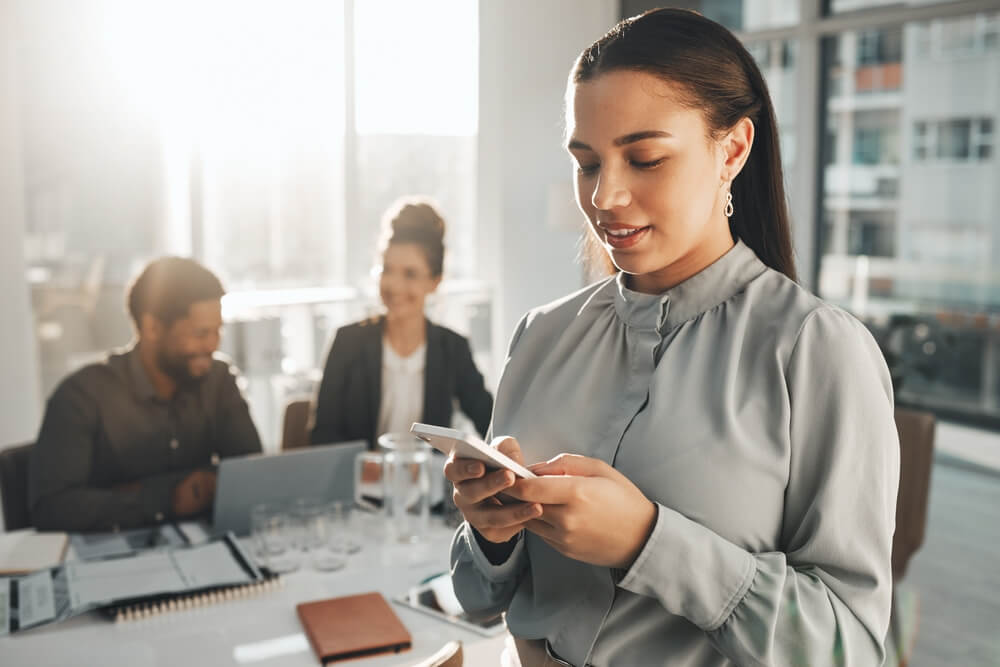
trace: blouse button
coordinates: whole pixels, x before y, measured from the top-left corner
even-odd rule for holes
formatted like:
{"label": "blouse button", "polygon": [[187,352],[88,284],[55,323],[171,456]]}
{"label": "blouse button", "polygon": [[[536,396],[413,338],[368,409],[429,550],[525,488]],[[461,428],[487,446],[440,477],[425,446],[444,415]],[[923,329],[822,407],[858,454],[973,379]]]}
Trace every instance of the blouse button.
{"label": "blouse button", "polygon": [[171,450],[175,450],[179,448],[179,443],[177,439],[176,438],[172,438],[169,444]]}

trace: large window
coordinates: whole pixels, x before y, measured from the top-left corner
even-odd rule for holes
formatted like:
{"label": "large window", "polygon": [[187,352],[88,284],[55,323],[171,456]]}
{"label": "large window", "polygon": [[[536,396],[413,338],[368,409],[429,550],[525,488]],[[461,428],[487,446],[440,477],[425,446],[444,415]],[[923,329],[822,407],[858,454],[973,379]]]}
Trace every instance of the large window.
{"label": "large window", "polygon": [[797,73],[797,42],[793,40],[776,40],[771,41],[747,43],[748,49],[754,57],[766,80],[775,110],[776,115],[780,118],[779,136],[783,168],[787,170],[794,169],[796,157],[797,109],[796,105]]}
{"label": "large window", "polygon": [[[265,287],[339,284],[346,278],[343,258],[345,126],[344,9],[341,3],[301,2],[286,3],[207,3],[192,22],[197,26],[184,69],[188,73],[177,96],[185,104],[164,108],[162,124],[179,129],[167,135],[167,154],[183,156],[167,175],[178,180],[176,208],[191,213],[176,222],[181,230],[189,229],[192,252],[227,277],[230,288],[248,289]],[[221,41],[212,28],[223,28],[226,39]],[[240,15],[239,26],[229,25],[233,15]]]}
{"label": "large window", "polygon": [[[691,0],[681,3],[738,31],[763,71],[775,102],[801,278],[824,298],[848,308],[872,329],[891,364],[899,402],[934,410],[944,416],[1000,428],[1000,216],[1000,164],[997,159],[996,136],[1000,115],[1000,15],[989,2],[854,0],[763,2],[756,0]],[[658,5],[652,1],[624,0],[623,14],[631,15]]]}
{"label": "large window", "polygon": [[[382,210],[403,194],[424,194],[437,199],[448,222],[446,278],[477,279],[476,207],[478,108],[478,3],[460,0],[423,3],[400,0],[292,0],[288,2],[108,0],[17,0],[20,97],[23,110],[26,219],[25,251],[36,319],[44,394],[74,368],[131,338],[122,296],[128,281],[145,261],[160,254],[192,255],[220,274],[230,291],[240,292],[228,314],[260,304],[342,298],[345,287],[370,296],[375,247]],[[294,363],[274,357],[273,348],[239,359],[248,374],[303,370],[319,362],[329,330],[359,308],[330,310],[313,321],[254,322],[223,337],[227,351],[239,355],[252,337],[280,342],[296,335]],[[256,300],[249,291],[275,290]]]}
{"label": "large window", "polygon": [[998,314],[1000,306],[1000,225],[992,212],[1000,203],[1000,172],[993,155],[993,126],[1000,112],[998,91],[983,82],[1000,79],[1000,54],[992,37],[997,15],[977,15],[903,23],[896,27],[850,31],[826,37],[826,71],[825,132],[837,138],[836,157],[824,167],[822,199],[824,225],[818,284],[821,296],[845,305],[871,326],[894,365],[899,401],[931,407],[949,415],[1000,421],[1000,394],[997,379]]}
{"label": "large window", "polygon": [[653,8],[664,6],[690,7],[734,30],[755,30],[794,25],[800,21],[800,0],[702,0],[698,2],[686,2],[666,3],[647,0],[623,0],[622,5],[623,16],[631,16]]}
{"label": "large window", "polygon": [[400,194],[421,193],[433,196],[441,206],[448,224],[446,274],[452,277],[470,278],[476,275],[475,195],[477,178],[478,84],[478,3],[465,0],[414,2],[410,0],[356,2],[354,17],[356,142],[351,219],[360,223],[364,232],[355,239],[360,251],[351,261],[349,278],[358,279],[369,274],[381,214]]}

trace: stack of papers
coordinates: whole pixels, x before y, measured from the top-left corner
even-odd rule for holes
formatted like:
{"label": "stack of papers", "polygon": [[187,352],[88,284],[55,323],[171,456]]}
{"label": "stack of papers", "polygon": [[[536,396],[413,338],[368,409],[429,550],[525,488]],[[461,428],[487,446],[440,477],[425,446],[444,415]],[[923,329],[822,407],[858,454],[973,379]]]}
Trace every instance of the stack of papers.
{"label": "stack of papers", "polygon": [[[48,569],[40,569],[26,576],[0,579],[0,636],[45,623],[59,621],[99,607],[153,604],[158,614],[159,604],[169,599],[175,601],[191,593],[252,586],[267,580],[230,532],[222,539],[195,546],[148,550],[136,556],[102,559],[92,561],[72,560]],[[41,550],[37,549],[32,560],[23,563],[34,570],[40,562]],[[20,544],[43,544],[37,540],[16,540]],[[61,547],[65,550],[66,536],[62,535]]]}
{"label": "stack of papers", "polygon": [[40,533],[31,528],[0,534],[0,575],[16,575],[57,566],[62,562],[66,551],[68,536],[63,532],[50,532]]}

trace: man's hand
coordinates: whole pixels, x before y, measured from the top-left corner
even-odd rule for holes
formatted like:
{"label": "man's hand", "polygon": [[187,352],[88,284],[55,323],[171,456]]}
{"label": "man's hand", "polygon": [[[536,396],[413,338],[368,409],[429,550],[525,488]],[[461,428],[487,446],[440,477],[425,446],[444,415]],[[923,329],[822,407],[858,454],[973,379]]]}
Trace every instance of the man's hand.
{"label": "man's hand", "polygon": [[528,522],[524,528],[536,534],[556,550],[568,557],[599,566],[628,569],[644,546],[655,524],[658,509],[631,481],[604,461],[577,455],[562,454],[549,461],[529,468],[541,477],[534,479],[520,479],[504,492],[529,504],[542,504],[542,516]]}
{"label": "man's hand", "polygon": [[141,482],[137,481],[132,482],[119,484],[113,487],[115,491],[122,493],[126,493],[131,494],[138,493],[141,489]]}
{"label": "man's hand", "polygon": [[210,470],[199,469],[190,473],[174,487],[172,497],[172,508],[174,516],[183,517],[200,514],[212,505],[214,498],[216,483],[216,473]]}
{"label": "man's hand", "polygon": [[[514,485],[515,474],[506,470],[494,470],[487,474],[484,464],[473,459],[449,457],[444,469],[445,477],[454,484],[453,498],[456,506],[471,526],[488,541],[499,544],[508,541],[522,530],[527,522],[541,514],[541,507],[534,503],[515,503],[501,505],[494,495]],[[506,438],[496,448],[523,466],[524,461],[517,441],[513,438]]]}

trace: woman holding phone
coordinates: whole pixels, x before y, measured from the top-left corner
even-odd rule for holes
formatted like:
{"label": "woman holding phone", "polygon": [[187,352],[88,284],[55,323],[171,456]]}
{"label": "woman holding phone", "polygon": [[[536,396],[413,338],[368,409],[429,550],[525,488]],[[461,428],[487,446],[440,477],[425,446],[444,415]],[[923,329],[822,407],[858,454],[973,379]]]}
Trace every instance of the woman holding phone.
{"label": "woman holding phone", "polygon": [[[453,541],[452,573],[455,592],[469,613],[503,611],[523,665],[881,665],[891,599],[890,555],[899,462],[889,375],[875,341],[854,317],[818,299],[796,283],[774,112],[763,77],[747,50],[725,28],[691,11],[663,8],[622,22],[583,52],[572,69],[567,96],[567,146],[576,169],[577,201],[589,220],[589,236],[613,266],[611,277],[525,315],[512,338],[494,409],[492,435],[511,435],[498,448],[541,477],[525,480],[467,459],[449,460],[444,473],[455,485],[455,502],[466,518]],[[500,491],[522,502],[496,503]]]}

